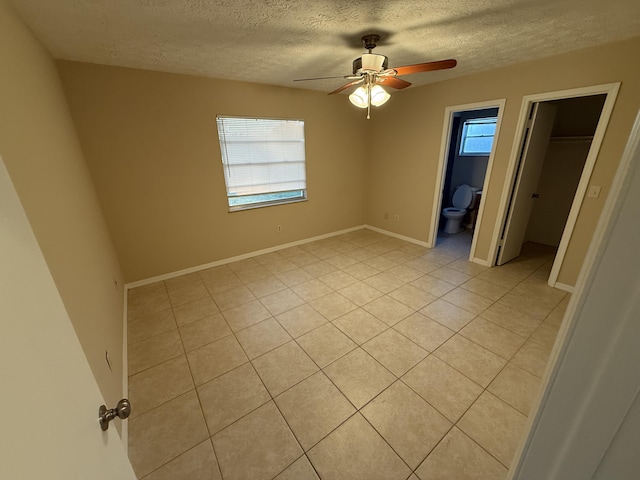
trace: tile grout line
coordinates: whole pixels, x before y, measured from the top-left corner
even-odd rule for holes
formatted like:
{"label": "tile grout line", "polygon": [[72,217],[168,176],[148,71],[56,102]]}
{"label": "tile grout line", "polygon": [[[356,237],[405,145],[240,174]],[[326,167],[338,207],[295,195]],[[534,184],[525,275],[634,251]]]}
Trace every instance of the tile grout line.
{"label": "tile grout line", "polygon": [[[465,432],[462,428],[458,427],[458,424],[466,414],[473,406],[480,397],[480,396],[486,392],[487,392],[495,396],[496,398],[523,415],[526,417],[530,416],[521,412],[515,407],[505,400],[494,394],[488,390],[488,389],[495,380],[511,361],[511,360],[523,347],[527,340],[529,340],[532,335],[533,335],[533,330],[529,335],[525,341],[511,357],[494,377],[492,381],[485,387],[479,386],[483,388],[483,390],[469,406],[459,417],[453,425],[452,428],[455,427],[459,429],[462,432],[477,445],[485,451],[508,470],[510,469],[510,467],[506,465],[496,457],[483,446],[472,438],[470,435]],[[510,292],[532,275],[534,275],[537,270],[536,268],[531,274],[526,277],[521,281],[509,290],[505,295]],[[460,373],[470,380],[474,381],[468,378],[464,373],[460,372],[452,366],[445,362],[446,363],[452,368],[453,368]],[[428,456],[428,454],[423,461],[424,462]],[[472,342],[474,340],[468,339]],[[443,436],[440,441],[445,437]],[[444,360],[440,359],[440,360],[444,362]],[[478,344],[478,345],[482,347],[483,346]],[[497,300],[496,302],[493,303],[497,303]],[[476,383],[477,385],[477,382],[473,382]],[[409,388],[411,388],[410,385]],[[438,444],[440,443],[439,441]]]}
{"label": "tile grout line", "polygon": [[[188,353],[185,347],[183,339],[183,335],[178,326],[178,332],[191,378],[194,389],[202,417],[208,436],[207,438],[211,446],[218,471],[222,479],[222,472],[217,453],[216,453],[211,436],[208,423],[205,415],[197,385],[193,373],[191,365],[188,358]],[[204,283],[198,274],[198,279],[202,282],[211,299],[214,304],[219,309],[212,296],[204,284]],[[165,463],[165,465],[177,458],[185,452],[181,453],[181,454]],[[177,322],[175,318],[175,310],[174,313],[174,320]]]}
{"label": "tile grout line", "polygon": [[[385,329],[367,340],[367,341],[360,344],[354,341],[356,347],[350,350],[341,356],[331,362],[331,364],[348,354],[359,348],[363,350],[367,355],[372,356],[363,348],[362,347],[362,345],[370,341],[379,336],[383,333],[387,332],[390,328],[394,330],[394,332],[398,333],[413,343],[423,348],[417,343],[413,340],[405,335],[401,332],[398,331],[393,327],[405,319],[419,311],[420,309],[416,310],[412,307],[408,305],[407,306],[413,310],[413,313],[405,317],[398,322],[397,321],[394,325],[390,325],[383,321],[386,327]],[[218,378],[223,375],[243,366],[247,363],[251,363],[254,373],[256,373],[260,379],[263,386],[265,388],[269,395],[271,399],[274,403],[278,409],[278,410],[285,421],[285,422],[291,431],[295,438],[295,433],[293,433],[293,431],[290,427],[284,416],[277,405],[275,401],[275,398],[267,388],[259,374],[255,371],[255,368],[252,363],[254,359],[253,360],[249,359],[248,355],[246,355],[246,351],[242,345],[239,341],[236,335],[237,331],[236,333],[233,329],[230,329],[232,334],[240,346],[242,350],[247,358],[248,361],[237,367],[235,367],[229,371],[217,376],[210,380],[211,381],[215,380],[215,378]],[[393,382],[371,399],[364,405],[360,408],[361,409],[356,408],[356,412],[348,418],[345,422],[350,418],[351,418],[357,413],[361,413],[362,416],[361,410],[367,405],[384,392],[393,385],[399,380],[401,381],[403,385],[405,385],[417,394],[417,393],[402,380],[401,376],[399,377],[392,373],[395,379]],[[276,320],[277,324],[291,337],[291,340],[289,340],[284,344],[289,343],[291,341],[295,342],[298,347],[303,349],[301,350],[306,353],[306,352],[297,341],[297,338],[298,338],[319,328],[321,327],[319,326],[317,327],[295,338],[290,334],[284,326],[280,323],[276,317],[272,315],[269,319],[266,319],[256,323],[257,324],[261,323],[272,318]],[[512,287],[500,297],[496,300],[490,299],[493,302],[487,309],[491,307],[493,304],[498,303],[500,299],[501,299],[510,292],[518,285],[534,274],[540,269],[544,266],[542,264],[541,266],[532,271],[529,275]],[[311,359],[316,365],[319,369],[319,370],[301,380],[295,384],[289,387],[284,391],[279,393],[279,395],[280,395],[297,385],[307,379],[311,376],[314,375],[320,371],[326,376],[326,373],[324,373],[324,368],[327,366],[323,367],[320,367],[315,360]],[[494,378],[495,381],[495,379],[506,366],[510,363],[512,358],[521,350],[524,345],[530,338],[533,334],[534,330],[528,336],[525,341],[513,355],[508,359],[507,358],[507,363],[502,368]],[[184,347],[184,343],[182,339],[182,332],[180,332],[180,328],[177,324],[176,320],[175,319],[175,311],[173,311],[173,309],[174,305],[171,303],[172,312],[174,317],[174,321],[176,324],[176,328],[178,329],[178,333],[180,337],[181,342],[183,351],[183,355],[187,356],[187,352],[188,353]],[[320,326],[324,326],[328,323],[330,323],[335,327],[333,328],[338,328],[339,331],[348,338],[350,338],[349,335],[342,331],[337,327],[335,325],[333,322],[350,312],[347,312],[332,320],[326,319],[328,321],[324,324]],[[200,406],[202,412],[202,403],[201,403],[198,391],[198,386],[195,386],[195,381],[193,377],[193,373],[191,369],[191,366],[189,362],[187,362],[188,364],[191,377],[197,396],[198,394],[198,399]],[[448,262],[438,266],[436,269],[430,271],[438,270],[449,266],[453,263],[458,262],[462,257],[459,256],[454,259]],[[469,291],[477,295],[476,293],[466,289],[463,286],[464,284],[481,273],[482,273],[482,271],[469,276],[471,277],[460,285],[454,285],[454,289],[457,288],[461,288],[464,290]],[[407,282],[403,280],[402,281],[402,286],[398,287],[391,291],[386,293],[381,291],[381,297],[376,297],[379,298],[389,296],[390,292],[391,293],[399,288],[402,288],[403,286],[411,284],[413,282]],[[427,251],[427,253],[422,255],[415,255],[410,259],[412,260],[406,260],[399,263],[395,262],[398,264],[395,266],[401,266],[409,262],[410,261],[420,258],[429,253],[431,253],[431,251]],[[382,257],[393,251],[398,251],[398,248],[391,248],[385,252],[371,258]],[[335,265],[331,265],[336,269],[335,271],[343,272],[347,274],[348,275],[349,274],[343,270],[348,267],[349,265],[346,266],[341,268],[342,267],[336,267]],[[283,344],[282,344],[261,354],[260,356],[256,357],[256,359],[261,357],[261,356],[265,355],[282,346]],[[378,272],[378,274],[374,274],[367,277],[361,278],[363,279],[358,278],[357,281],[361,283],[365,283],[364,280],[371,277],[379,274]],[[362,305],[355,304],[356,306],[356,310],[359,309],[364,309],[365,306],[371,303],[371,301]],[[213,297],[213,295],[205,283],[203,282],[204,285],[209,294],[209,296],[214,302],[215,304],[215,300],[211,297]],[[468,338],[461,334],[460,333],[463,327],[457,331],[455,331],[453,336],[449,338],[453,338],[456,334],[460,334],[463,338]],[[306,283],[304,282],[300,282],[300,283],[293,285],[290,286],[285,284],[287,288],[288,289],[295,292],[292,288],[293,287],[300,284],[301,283]],[[471,320],[465,324],[465,326],[469,324],[472,321],[478,318],[480,318],[482,312],[477,315]],[[246,281],[241,278],[239,278],[240,282],[246,287],[248,285],[247,281]],[[273,271],[269,270],[270,274],[270,276],[277,278],[277,273]],[[427,357],[426,355],[425,360],[427,358],[435,352],[435,349],[433,352],[425,349],[427,352]],[[308,305],[312,307],[313,308],[309,301],[308,301],[303,298],[301,299],[304,301],[303,305]],[[421,278],[429,274],[429,273],[422,272],[418,270],[415,270],[423,274],[417,278]],[[340,294],[339,291],[324,282],[322,283],[324,283],[335,292],[339,292],[337,293]],[[383,368],[387,369],[388,371],[387,367],[380,363],[375,357],[370,357],[372,358],[379,364],[383,366]],[[542,324],[549,317],[550,313],[544,318],[546,319],[541,320],[538,326]],[[380,272],[381,273],[385,273],[388,271],[396,267],[390,267]],[[487,348],[479,344],[471,339],[466,339],[476,344],[485,349]],[[409,371],[411,370],[417,365],[424,360],[423,358],[420,362],[416,363],[416,365],[412,366],[405,374]],[[316,276],[312,275],[313,279],[322,281],[319,276]],[[261,297],[259,297],[255,296],[255,293],[252,292],[254,295],[259,302],[264,306],[261,301]],[[483,393],[486,391],[493,381],[494,380],[487,385],[488,386],[483,388]],[[327,377],[331,382],[338,390],[339,391],[341,391],[329,377]],[[348,252],[343,252],[338,250],[340,254],[348,256]],[[164,286],[167,293],[167,296],[169,296],[169,300],[171,300],[168,291],[166,284]],[[379,243],[384,240],[378,240],[380,241],[369,243],[368,246],[369,246],[376,243]],[[366,265],[366,261],[358,260],[357,263],[362,263]],[[412,469],[409,467],[414,473],[420,465],[424,460],[425,459],[420,463],[416,469]],[[449,432],[453,426],[457,425],[457,422],[452,424],[452,427],[447,431]],[[438,277],[433,276],[433,278],[435,278],[441,281],[443,281],[444,280],[438,278]],[[384,441],[388,444],[387,440],[380,434]],[[323,437],[323,439],[325,438],[332,433],[335,429],[333,431]],[[378,431],[372,426],[368,420],[367,421],[376,432]],[[328,259],[324,258],[319,261],[323,261],[326,262],[327,260]],[[360,246],[359,249],[366,249],[366,245],[365,247]],[[505,328],[500,325],[494,324],[498,327],[503,328]],[[326,258],[332,258],[338,255],[334,255]],[[169,361],[174,358],[178,358],[177,357],[173,357],[170,359],[164,361]],[[437,296],[434,298],[442,298],[442,296]],[[223,311],[219,311],[223,316],[224,317]],[[375,314],[372,315],[379,320],[381,319],[377,318]],[[299,458],[294,461],[294,463],[301,458],[300,456]],[[428,403],[428,402],[425,403],[429,404],[432,408],[436,408],[432,406]],[[508,405],[511,406],[508,402],[504,402]],[[463,415],[459,417],[459,420],[463,416],[464,416],[464,412]],[[469,378],[467,376],[463,374],[465,378]],[[306,457],[306,452],[302,455]],[[430,451],[425,458],[426,459],[430,453]],[[389,445],[390,448],[395,452],[391,446]],[[135,375],[139,373],[142,373],[142,371],[137,373],[133,375]],[[202,385],[204,385],[210,382],[206,382]],[[317,443],[316,444],[309,449],[309,450],[314,447]],[[562,299],[557,303],[559,304],[562,300]],[[440,439],[442,440],[446,434]],[[301,446],[298,441],[299,446],[302,448],[302,446]],[[312,463],[312,466],[315,470],[315,468]],[[202,282],[202,279],[200,275],[200,279]],[[556,305],[553,307],[555,308],[558,306]],[[290,309],[285,310],[289,312]],[[210,440],[212,437],[212,435],[210,435]],[[261,264],[262,267],[266,266]],[[310,252],[306,252],[311,254],[313,254]],[[460,272],[465,274],[467,274],[464,272]],[[491,321],[487,319],[483,319],[489,321]],[[489,350],[491,353],[495,353]],[[474,401],[475,402],[471,404],[473,405],[476,402]],[[366,421],[366,417],[363,416]],[[322,315],[319,311],[318,313]],[[240,330],[238,331],[240,331],[244,329],[244,328]],[[215,453],[215,448],[214,450],[214,455]],[[355,261],[355,257],[350,257],[354,258]],[[268,309],[266,310],[270,312],[271,313]],[[249,328],[250,326],[249,327],[245,327],[245,328]],[[164,363],[164,362],[161,362],[161,364]],[[301,450],[304,452],[304,449]],[[300,268],[302,267],[298,267],[296,268]],[[484,297],[482,298],[486,298],[488,297]],[[225,321],[226,323],[226,319],[225,317]],[[227,321],[227,325],[228,327],[228,323]],[[508,331],[510,330],[504,329]],[[446,343],[446,341],[442,343]],[[207,424],[207,428],[208,430],[208,426]],[[260,405],[263,406],[264,404]],[[434,410],[438,411],[437,409]],[[422,398],[421,395],[420,398]],[[436,448],[435,445],[434,448]],[[307,356],[308,358],[308,353]],[[229,426],[225,427],[226,428]]]}
{"label": "tile grout line", "polygon": [[[389,372],[396,378],[393,382],[367,402],[363,406],[359,408],[353,404],[345,394],[324,371],[325,368],[332,364],[336,362],[345,356],[360,348],[368,355],[371,356],[366,350],[362,349],[361,345],[354,341],[356,347],[350,350],[344,354],[334,360],[323,368],[312,358],[311,359],[316,365],[320,369],[309,376],[297,383],[278,395],[279,396],[317,373],[321,372],[334,386],[352,405],[356,411],[337,426],[325,435],[317,442],[305,451],[299,441],[298,442],[303,451],[305,456],[307,456],[307,452],[311,451],[313,448],[352,418],[359,413],[365,420],[401,460],[405,465],[406,463],[387,441],[375,428],[367,419],[362,413],[362,409],[398,381],[400,379],[393,372]],[[272,397],[274,403],[295,437],[298,438],[293,430],[287,421],[286,418],[275,401],[275,398]],[[327,319],[327,323],[331,323],[335,328],[338,328],[333,325],[333,321],[349,313],[348,312],[333,320]],[[318,329],[327,324],[325,324],[317,327],[309,332],[307,332],[300,336],[303,336],[310,332]],[[296,338],[293,338],[293,340],[304,352],[305,350],[298,343]],[[319,477],[319,473],[316,468],[310,460],[310,463],[314,469],[314,470]],[[375,361],[384,368],[388,370],[384,365],[379,363],[374,357],[370,357]],[[411,472],[412,469],[407,464],[407,466]],[[358,308],[362,308],[362,306],[357,306],[356,311]],[[334,292],[340,294],[339,292],[334,290]],[[388,327],[385,331],[386,331],[392,327]],[[309,305],[314,309],[313,305]],[[310,304],[309,301],[305,303]],[[317,312],[321,315],[323,313]]]}

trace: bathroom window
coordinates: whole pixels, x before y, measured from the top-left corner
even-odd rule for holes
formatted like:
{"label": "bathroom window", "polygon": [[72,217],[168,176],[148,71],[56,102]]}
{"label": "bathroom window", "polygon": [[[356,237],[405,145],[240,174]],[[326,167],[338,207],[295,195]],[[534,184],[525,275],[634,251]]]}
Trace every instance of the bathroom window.
{"label": "bathroom window", "polygon": [[497,117],[488,117],[486,118],[478,118],[466,120],[463,124],[460,146],[460,150],[459,154],[462,156],[481,156],[490,155],[496,128]]}
{"label": "bathroom window", "polygon": [[304,125],[303,120],[273,119],[217,116],[217,125],[228,201],[229,211],[234,211],[280,204],[303,201],[307,199],[306,184]]}

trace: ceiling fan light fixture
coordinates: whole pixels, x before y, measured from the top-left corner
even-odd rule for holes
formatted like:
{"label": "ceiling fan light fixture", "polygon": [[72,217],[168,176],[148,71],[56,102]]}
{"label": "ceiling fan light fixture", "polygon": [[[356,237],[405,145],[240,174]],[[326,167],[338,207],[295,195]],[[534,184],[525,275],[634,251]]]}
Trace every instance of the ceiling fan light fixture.
{"label": "ceiling fan light fixture", "polygon": [[354,61],[354,74],[358,71],[363,71],[380,72],[386,69],[388,65],[388,59],[386,56],[378,54],[362,54],[362,56]]}
{"label": "ceiling fan light fixture", "polygon": [[349,95],[349,99],[351,103],[355,106],[359,108],[367,108],[368,104],[368,94],[366,89],[362,86],[359,86],[354,92]]}
{"label": "ceiling fan light fixture", "polygon": [[389,100],[390,94],[383,89],[380,85],[374,85],[371,89],[370,96],[371,94],[371,104],[377,107],[381,106]]}
{"label": "ceiling fan light fixture", "polygon": [[330,92],[329,95],[337,94],[356,85],[363,84],[349,96],[350,103],[359,108],[367,108],[367,118],[370,118],[371,106],[378,107],[386,103],[391,95],[383,88],[379,84],[396,89],[403,89],[409,87],[412,83],[396,77],[412,74],[452,68],[458,63],[453,59],[434,61],[388,68],[388,58],[384,55],[371,53],[380,40],[380,34],[365,34],[361,39],[365,48],[368,52],[353,60],[352,69],[353,75],[333,76],[299,79],[293,81],[330,79],[337,78],[350,79],[348,83]]}

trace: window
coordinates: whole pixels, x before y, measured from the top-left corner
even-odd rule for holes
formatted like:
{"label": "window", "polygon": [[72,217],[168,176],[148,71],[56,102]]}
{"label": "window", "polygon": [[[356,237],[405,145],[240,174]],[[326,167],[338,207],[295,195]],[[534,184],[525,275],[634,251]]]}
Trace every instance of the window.
{"label": "window", "polygon": [[304,135],[304,122],[300,120],[246,118],[217,116],[217,124],[229,209],[232,211],[306,200],[305,146]]}
{"label": "window", "polygon": [[481,118],[471,119],[464,121],[463,126],[459,154],[462,156],[473,156],[490,155],[496,128],[497,117],[489,117],[487,118]]}

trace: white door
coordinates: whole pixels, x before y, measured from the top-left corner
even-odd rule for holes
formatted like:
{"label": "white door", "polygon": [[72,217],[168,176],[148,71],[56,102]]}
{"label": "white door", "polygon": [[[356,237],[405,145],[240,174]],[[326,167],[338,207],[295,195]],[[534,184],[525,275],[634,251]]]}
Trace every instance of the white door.
{"label": "white door", "polygon": [[114,425],[102,433],[97,420],[99,406],[104,403],[54,283],[3,162],[0,156],[0,407],[3,413],[0,428],[0,478],[10,480],[44,479],[51,480],[134,480],[135,476]]}
{"label": "white door", "polygon": [[530,124],[527,130],[525,143],[520,158],[517,177],[512,194],[498,258],[497,265],[501,265],[517,257],[520,253],[526,232],[529,219],[534,200],[533,196],[539,180],[556,113],[556,107],[548,103],[534,103]]}

